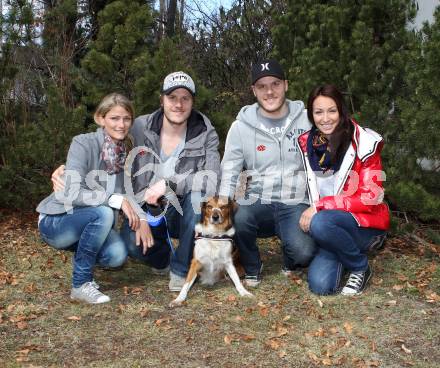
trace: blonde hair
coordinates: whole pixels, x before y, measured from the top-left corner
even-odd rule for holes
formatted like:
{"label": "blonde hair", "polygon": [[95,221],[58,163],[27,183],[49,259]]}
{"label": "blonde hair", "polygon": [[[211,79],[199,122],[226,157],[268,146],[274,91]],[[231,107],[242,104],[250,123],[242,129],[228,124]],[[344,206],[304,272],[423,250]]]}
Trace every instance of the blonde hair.
{"label": "blonde hair", "polygon": [[95,122],[99,124],[96,117],[104,117],[112,108],[116,106],[120,106],[124,108],[131,116],[132,121],[134,118],[134,110],[133,106],[131,102],[128,98],[121,94],[117,93],[111,93],[103,98],[97,108],[94,114],[94,118]]}
{"label": "blonde hair", "polygon": [[[118,93],[111,93],[103,98],[97,107],[94,115],[94,119],[97,124],[100,125],[96,117],[104,117],[112,108],[116,106],[120,106],[126,110],[131,116],[132,122],[134,118],[134,109],[133,105],[129,99],[123,95]],[[129,133],[124,140],[126,146],[127,152],[130,152],[133,147],[133,138]]]}

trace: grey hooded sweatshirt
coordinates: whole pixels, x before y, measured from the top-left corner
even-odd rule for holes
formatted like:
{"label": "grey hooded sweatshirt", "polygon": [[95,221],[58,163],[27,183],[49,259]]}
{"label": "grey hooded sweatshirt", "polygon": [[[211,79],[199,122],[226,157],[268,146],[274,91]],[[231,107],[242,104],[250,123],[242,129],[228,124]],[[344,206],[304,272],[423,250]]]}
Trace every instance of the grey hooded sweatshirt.
{"label": "grey hooded sweatshirt", "polygon": [[222,177],[220,189],[220,194],[226,196],[233,197],[240,184],[247,178],[245,196],[251,201],[259,198],[264,202],[282,202],[286,204],[297,204],[302,203],[309,204],[303,163],[296,141],[297,137],[311,128],[303,102],[287,100],[289,111],[285,130],[280,140],[260,128],[259,116],[256,110],[260,107],[257,103],[243,107],[228,132],[222,164]]}

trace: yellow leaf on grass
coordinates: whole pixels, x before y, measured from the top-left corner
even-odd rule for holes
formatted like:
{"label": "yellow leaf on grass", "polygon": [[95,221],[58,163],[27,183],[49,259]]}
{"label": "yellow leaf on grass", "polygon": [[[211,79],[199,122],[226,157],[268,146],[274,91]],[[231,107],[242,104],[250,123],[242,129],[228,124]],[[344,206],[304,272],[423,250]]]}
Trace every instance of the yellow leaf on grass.
{"label": "yellow leaf on grass", "polygon": [[80,316],[76,316],[75,315],[67,317],[68,320],[77,321],[81,320],[81,317]]}
{"label": "yellow leaf on grass", "polygon": [[288,329],[284,327],[279,327],[277,328],[277,332],[276,336],[279,337],[283,336],[287,334],[288,334]]}
{"label": "yellow leaf on grass", "polygon": [[224,339],[225,344],[230,345],[231,345],[232,339],[232,337],[228,335],[226,335],[225,334]]}
{"label": "yellow leaf on grass", "polygon": [[353,327],[351,323],[347,322],[345,322],[343,326],[344,326],[345,331],[349,334],[351,334],[352,333]]}
{"label": "yellow leaf on grass", "polygon": [[325,366],[332,366],[333,364],[331,359],[327,358],[326,358],[322,360],[322,364]]}

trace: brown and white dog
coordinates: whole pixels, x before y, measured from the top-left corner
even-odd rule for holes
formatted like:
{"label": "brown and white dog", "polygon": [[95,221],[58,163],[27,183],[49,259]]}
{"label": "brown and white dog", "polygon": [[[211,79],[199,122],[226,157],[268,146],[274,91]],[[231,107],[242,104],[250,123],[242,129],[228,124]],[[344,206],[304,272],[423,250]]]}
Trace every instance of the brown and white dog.
{"label": "brown and white dog", "polygon": [[195,226],[195,231],[196,237],[192,262],[184,284],[177,298],[170,303],[170,307],[180,306],[184,302],[191,287],[199,274],[202,284],[212,285],[220,279],[226,271],[241,296],[253,297],[253,295],[245,289],[240,280],[236,269],[233,262],[233,236],[235,232],[233,225],[233,216],[235,205],[233,201],[227,198],[215,196],[210,198],[202,204],[201,215],[201,222]]}

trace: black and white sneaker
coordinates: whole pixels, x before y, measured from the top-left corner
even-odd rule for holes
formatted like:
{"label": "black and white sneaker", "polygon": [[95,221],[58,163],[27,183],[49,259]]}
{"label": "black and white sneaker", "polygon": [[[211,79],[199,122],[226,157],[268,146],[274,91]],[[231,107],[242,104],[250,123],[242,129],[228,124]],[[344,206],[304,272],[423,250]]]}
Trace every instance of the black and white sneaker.
{"label": "black and white sneaker", "polygon": [[260,284],[262,279],[261,275],[263,268],[263,264],[261,264],[259,273],[256,275],[250,275],[246,274],[244,278],[244,285],[245,285],[252,288],[256,288]]}
{"label": "black and white sneaker", "polygon": [[350,273],[349,277],[346,284],[342,290],[341,295],[353,296],[354,295],[360,295],[363,291],[367,285],[372,275],[372,272],[370,266],[368,266],[367,271],[355,272]]}

